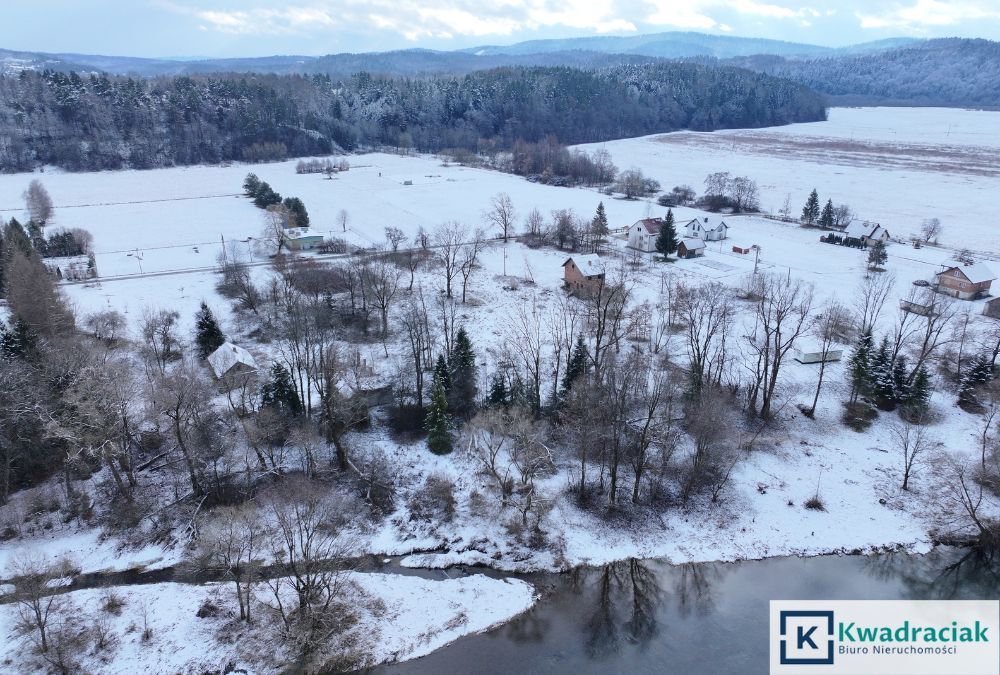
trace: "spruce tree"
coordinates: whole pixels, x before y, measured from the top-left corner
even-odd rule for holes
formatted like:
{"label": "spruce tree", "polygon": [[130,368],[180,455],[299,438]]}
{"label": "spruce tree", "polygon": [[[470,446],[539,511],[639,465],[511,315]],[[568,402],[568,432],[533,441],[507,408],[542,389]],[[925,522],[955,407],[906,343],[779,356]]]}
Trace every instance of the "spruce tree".
{"label": "spruce tree", "polygon": [[428,447],[434,454],[443,455],[452,452],[451,425],[448,414],[448,407],[446,391],[441,381],[435,376],[432,388],[431,400],[425,419],[425,427],[428,433],[427,442]]}
{"label": "spruce tree", "polygon": [[0,357],[9,358],[27,358],[32,355],[37,344],[37,336],[28,324],[22,318],[15,318],[9,328],[0,323]]}
{"label": "spruce tree", "polygon": [[262,181],[253,173],[248,173],[243,183],[243,188],[246,195],[251,197],[255,197]]}
{"label": "spruce tree", "polygon": [[881,268],[887,261],[887,253],[885,244],[881,241],[875,241],[870,247],[868,251],[868,256],[867,260],[869,269],[874,270]]}
{"label": "spruce tree", "polygon": [[451,408],[456,415],[467,416],[474,410],[478,392],[475,356],[471,341],[465,328],[461,327],[456,335],[449,361],[451,388],[449,395]]}
{"label": "spruce tree", "polygon": [[452,386],[449,367],[444,355],[439,353],[433,372],[433,382],[441,384],[445,392],[446,396],[450,393]]}
{"label": "spruce tree", "polygon": [[817,190],[813,189],[808,198],[802,212],[802,222],[807,225],[812,225],[816,224],[820,216],[820,210]]}
{"label": "spruce tree", "polygon": [[290,374],[284,366],[275,362],[271,367],[268,381],[262,386],[261,395],[262,406],[271,406],[293,416],[301,414],[303,410],[301,401],[292,381]]}
{"label": "spruce tree", "polygon": [[284,199],[284,204],[291,216],[294,226],[302,228],[309,227],[310,223],[309,217],[305,206],[301,199],[297,197],[289,197]]}
{"label": "spruce tree", "polygon": [[980,353],[975,359],[963,378],[960,385],[959,400],[965,402],[974,402],[976,398],[975,393],[978,386],[991,380],[993,376],[993,369],[990,358]]}
{"label": "spruce tree", "polygon": [[873,337],[871,331],[866,331],[859,338],[851,357],[848,367],[851,383],[851,403],[855,403],[860,395],[865,395],[869,394],[872,377],[872,360],[874,345]]}
{"label": "spruce tree", "polygon": [[908,380],[906,362],[905,356],[899,355],[892,367],[893,393],[894,402],[898,404],[907,402],[910,397],[910,390],[911,386]]}
{"label": "spruce tree", "polygon": [[579,336],[567,365],[562,384],[562,391],[564,397],[569,391],[573,383],[581,376],[587,372],[588,364],[588,351],[582,335]]}
{"label": "spruce tree", "polygon": [[505,407],[508,403],[508,394],[505,380],[502,374],[498,372],[492,376],[488,400],[489,407]]}
{"label": "spruce tree", "polygon": [[895,407],[895,390],[893,374],[893,365],[888,337],[883,337],[879,347],[872,359],[871,376],[871,392],[878,407],[889,411]]}
{"label": "spruce tree", "polygon": [[930,376],[925,366],[921,365],[916,372],[912,383],[907,390],[904,402],[905,407],[909,410],[911,415],[918,416],[928,409],[930,398]]}
{"label": "spruce tree", "polygon": [[666,216],[662,225],[656,241],[656,250],[664,256],[670,255],[676,253],[678,244],[674,218],[672,209],[668,209]]}
{"label": "spruce tree", "polygon": [[214,315],[206,304],[202,302],[199,310],[196,314],[196,331],[195,340],[199,357],[203,359],[206,358],[222,345],[226,339]]}
{"label": "spruce tree", "polygon": [[592,221],[592,234],[598,242],[603,242],[609,233],[609,226],[603,201],[598,204],[595,216]]}
{"label": "spruce tree", "polygon": [[819,222],[820,226],[829,229],[833,227],[835,218],[834,215],[834,207],[831,199],[828,199],[827,203],[823,206],[822,212],[819,218]]}

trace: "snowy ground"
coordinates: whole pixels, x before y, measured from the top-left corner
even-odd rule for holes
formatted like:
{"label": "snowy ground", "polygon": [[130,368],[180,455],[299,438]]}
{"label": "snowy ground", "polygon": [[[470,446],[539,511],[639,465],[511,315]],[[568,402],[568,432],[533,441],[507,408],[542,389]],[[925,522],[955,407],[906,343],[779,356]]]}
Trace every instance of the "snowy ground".
{"label": "snowy ground", "polygon": [[[546,569],[642,556],[685,562],[876,549],[899,545],[924,551],[935,528],[948,525],[937,481],[947,456],[972,450],[980,419],[957,408],[950,390],[936,393],[931,433],[941,442],[932,461],[919,469],[908,492],[899,489],[903,461],[889,439],[895,416],[886,412],[862,435],[839,423],[846,379],[843,362],[829,366],[815,421],[799,416],[794,404],[810,401],[817,365],[788,364],[781,432],[760,438],[753,453],[736,468],[721,505],[670,511],[637,527],[605,522],[576,508],[564,494],[571,469],[567,464],[543,486],[555,501],[545,524],[549,545],[537,551],[517,542],[504,527],[512,514],[472,512],[466,502],[478,479],[464,452],[436,458],[421,444],[404,447],[378,430],[350,438],[355,447],[381,447],[401,470],[405,490],[398,511],[367,539],[364,551],[409,555],[406,565],[485,564],[507,570]],[[250,169],[283,194],[304,199],[317,230],[363,245],[381,241],[387,224],[411,233],[453,219],[477,225],[493,194],[509,192],[521,218],[532,209],[572,208],[587,218],[603,199],[613,228],[664,210],[648,202],[613,199],[591,190],[547,187],[495,172],[442,165],[434,158],[371,154],[351,158],[353,169],[333,180],[294,173],[294,163],[87,174],[46,173],[41,176],[57,204],[53,227],[87,227],[94,235],[101,280],[96,284],[63,286],[83,314],[112,306],[136,321],[145,306],[179,309],[186,326],[203,298],[224,319],[226,332],[237,337],[243,332],[214,290],[215,273],[189,270],[213,266],[221,239],[240,241],[261,232],[262,214],[236,192]],[[945,244],[973,248],[1000,272],[1000,231],[991,224],[997,177],[987,157],[1000,149],[999,137],[988,132],[1000,123],[1000,113],[923,109],[833,109],[829,122],[760,131],[677,134],[605,143],[621,168],[637,165],[665,186],[688,182],[700,190],[705,173],[724,170],[758,179],[765,207],[776,211],[788,192],[797,210],[814,185],[824,198],[849,202],[859,215],[886,223],[895,237],[915,230],[923,218],[938,216],[945,224]],[[733,243],[761,245],[760,269],[813,283],[818,305],[835,297],[849,306],[866,264],[862,251],[818,243],[819,232],[759,217],[731,217],[730,241],[709,244],[706,258],[663,265],[644,259],[633,270],[637,300],[657,304],[664,277],[693,284],[714,280],[735,287],[754,269],[754,258],[731,253]],[[459,321],[469,329],[482,364],[491,362],[510,317],[522,307],[556,311],[566,253],[511,244],[486,251],[471,287],[472,303],[459,307]],[[38,547],[54,559],[66,554],[84,571],[172,564],[181,551],[123,551],[89,533],[56,529],[0,545],[0,569],[16,550]],[[951,261],[952,250],[891,244],[887,268],[898,280],[882,329],[892,322],[898,298]],[[452,523],[431,525],[410,520],[404,494],[435,472],[455,480],[459,509]],[[415,635],[424,596],[406,598],[390,594],[423,593],[442,602],[434,589],[407,578],[403,587],[383,587],[409,628],[379,646],[383,658],[414,656],[442,642],[404,643]],[[449,617],[475,606],[461,632],[479,630],[520,610],[520,600],[492,611],[492,601],[460,605]],[[32,176],[0,175],[0,216],[20,216],[20,194]],[[920,160],[922,149],[945,145],[969,167],[937,166]],[[387,371],[402,357],[400,345],[391,345],[388,359],[376,344],[362,353],[369,362]],[[188,663],[182,649],[163,644],[164,669],[183,669]],[[848,146],[818,157],[807,142],[818,137],[846,141]],[[992,327],[979,302],[969,303],[973,335]],[[197,607],[207,589],[184,587],[184,607]],[[899,150],[891,170],[873,166],[891,145]],[[424,271],[418,281],[431,292],[441,285],[437,273]],[[827,510],[809,511],[802,503],[819,490]],[[340,209],[350,212],[349,232],[334,231]],[[137,248],[145,271],[164,275],[111,279],[138,272]],[[678,222],[701,214],[689,209],[676,209]],[[135,593],[165,593],[165,587],[148,587]],[[270,269],[257,266],[254,275],[265,279]],[[247,345],[267,357],[267,346]],[[672,349],[683,354],[678,337]]]}
{"label": "snowy ground", "polygon": [[[250,629],[238,622],[233,586],[226,584],[197,585],[166,583],[152,585],[76,591],[60,598],[69,605],[54,613],[56,622],[70,615],[78,626],[89,629],[99,625],[107,632],[107,646],[100,647],[93,643],[75,654],[81,672],[150,673],[175,673],[222,672],[228,664],[260,673],[283,672],[288,662],[280,646],[260,623],[271,624],[265,609],[255,606],[258,628]],[[373,663],[397,662],[422,656],[468,634],[484,631],[529,609],[535,600],[532,585],[518,580],[500,580],[478,575],[440,581],[388,574],[349,573],[343,581],[357,585],[359,622],[352,630],[354,644],[369,651]],[[0,604],[0,673],[23,673],[29,665],[34,644],[16,631],[17,605]],[[112,591],[125,602],[119,614],[103,610],[104,598]],[[195,616],[207,600],[219,609],[215,616]],[[262,584],[256,593],[263,602],[270,602],[267,588]],[[148,626],[148,639],[142,636]]]}
{"label": "snowy ground", "polygon": [[700,193],[707,173],[725,171],[755,179],[760,186],[762,208],[776,214],[790,194],[793,217],[799,214],[809,192],[815,187],[824,203],[826,199],[851,205],[858,216],[880,223],[901,239],[917,231],[925,218],[938,217],[946,227],[940,241],[951,246],[1000,251],[1000,233],[991,214],[1000,176],[1000,113],[937,108],[831,108],[828,121],[797,124],[759,130],[674,133],[579,146],[584,149],[606,148],[620,167],[637,166],[668,188],[687,183]]}

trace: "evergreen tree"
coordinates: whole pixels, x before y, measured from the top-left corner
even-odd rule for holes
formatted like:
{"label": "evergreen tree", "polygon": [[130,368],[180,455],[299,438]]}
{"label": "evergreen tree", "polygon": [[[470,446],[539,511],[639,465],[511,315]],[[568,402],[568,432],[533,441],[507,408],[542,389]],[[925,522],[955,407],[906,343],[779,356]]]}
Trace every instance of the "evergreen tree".
{"label": "evergreen tree", "polygon": [[914,377],[912,384],[908,388],[906,397],[903,402],[906,408],[910,411],[911,415],[918,416],[928,409],[931,391],[930,388],[930,376],[925,366],[921,365],[918,369]]}
{"label": "evergreen tree", "polygon": [[266,182],[261,182],[257,190],[254,195],[254,204],[260,208],[265,209],[269,206],[281,203],[282,199],[280,195]]}
{"label": "evergreen tree", "polygon": [[461,327],[457,333],[454,342],[448,365],[450,370],[451,389],[449,396],[451,407],[455,414],[462,416],[467,416],[474,410],[478,392],[475,356],[471,341],[465,328]]}
{"label": "evergreen tree", "polygon": [[822,212],[819,218],[819,225],[828,229],[833,227],[835,219],[834,210],[832,199],[828,199],[827,203],[823,207]]}
{"label": "evergreen tree", "polygon": [[872,270],[878,269],[884,266],[887,261],[887,251],[884,242],[880,241],[875,241],[869,248],[867,261],[869,269]]}
{"label": "evergreen tree", "polygon": [[582,335],[579,335],[577,340],[567,366],[562,383],[562,390],[563,396],[568,393],[572,385],[578,378],[586,373],[588,368],[588,351]]}
{"label": "evergreen tree", "polygon": [[609,226],[603,201],[600,201],[598,205],[595,216],[592,221],[592,232],[595,238],[602,241],[609,233]]}
{"label": "evergreen tree", "polygon": [[4,238],[6,248],[1,252],[6,258],[12,250],[17,250],[27,257],[32,255],[33,249],[30,238],[20,223],[14,218],[12,218],[5,229]]}
{"label": "evergreen tree", "polygon": [[911,386],[908,380],[906,361],[905,356],[899,355],[892,367],[893,391],[893,396],[894,400],[897,404],[904,403],[909,400]]}
{"label": "evergreen tree", "polygon": [[284,199],[283,204],[288,210],[292,218],[295,227],[309,227],[310,222],[309,217],[304,204],[300,198],[296,197],[289,197]]}
{"label": "evergreen tree", "polygon": [[895,385],[893,375],[893,365],[888,337],[883,337],[879,347],[872,359],[871,376],[871,393],[878,407],[889,410],[895,408]]}
{"label": "evergreen tree", "polygon": [[200,358],[206,358],[222,345],[226,339],[214,315],[206,304],[202,302],[199,310],[196,314],[195,339],[198,353]]}
{"label": "evergreen tree", "polygon": [[851,383],[851,403],[855,403],[860,395],[868,395],[872,379],[872,361],[874,345],[872,333],[867,331],[859,337],[848,366]]}
{"label": "evergreen tree", "polygon": [[7,358],[26,358],[32,355],[36,348],[38,339],[36,334],[22,318],[15,318],[9,328],[0,323],[0,357]]}
{"label": "evergreen tree", "polygon": [[262,181],[253,173],[248,173],[243,183],[243,188],[246,195],[251,197],[255,197]]}
{"label": "evergreen tree", "polygon": [[268,381],[263,384],[261,391],[262,406],[272,406],[292,416],[297,416],[303,412],[303,407],[299,396],[295,388],[288,370],[282,364],[274,363],[271,368]]}
{"label": "evergreen tree", "polygon": [[448,406],[445,388],[439,379],[435,376],[432,388],[431,399],[425,419],[425,427],[428,433],[427,442],[428,447],[434,454],[443,455],[452,452],[451,424],[448,414]]}
{"label": "evergreen tree", "polygon": [[656,250],[660,253],[665,256],[676,253],[678,244],[674,218],[672,209],[668,209],[666,216],[662,225],[656,241]]}
{"label": "evergreen tree", "polygon": [[449,367],[443,354],[439,354],[433,372],[433,382],[441,384],[445,392],[446,396],[450,393],[452,386]]}
{"label": "evergreen tree", "polygon": [[802,212],[801,222],[807,225],[812,225],[816,224],[820,216],[820,210],[817,190],[813,189],[808,198]]}
{"label": "evergreen tree", "polygon": [[974,402],[976,398],[975,393],[978,386],[990,381],[993,377],[993,368],[990,357],[980,353],[975,359],[963,378],[960,385],[959,400],[965,402]]}
{"label": "evergreen tree", "polygon": [[491,407],[506,406],[508,403],[508,395],[505,378],[500,372],[496,372],[492,377],[488,399],[488,405]]}

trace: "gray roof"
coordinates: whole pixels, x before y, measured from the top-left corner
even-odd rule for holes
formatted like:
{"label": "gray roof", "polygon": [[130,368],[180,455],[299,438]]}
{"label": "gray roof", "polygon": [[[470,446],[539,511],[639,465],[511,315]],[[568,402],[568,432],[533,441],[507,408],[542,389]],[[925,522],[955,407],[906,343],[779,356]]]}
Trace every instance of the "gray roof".
{"label": "gray roof", "polygon": [[686,249],[691,250],[695,250],[705,248],[705,244],[704,241],[698,238],[683,238],[681,241],[684,245]]}

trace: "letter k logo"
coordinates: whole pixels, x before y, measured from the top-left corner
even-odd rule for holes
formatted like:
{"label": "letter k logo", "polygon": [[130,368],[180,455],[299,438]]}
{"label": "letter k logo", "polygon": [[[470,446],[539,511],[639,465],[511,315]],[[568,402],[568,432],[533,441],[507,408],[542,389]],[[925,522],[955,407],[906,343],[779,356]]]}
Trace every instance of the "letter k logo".
{"label": "letter k logo", "polygon": [[812,634],[817,630],[818,626],[814,625],[807,630],[802,626],[797,626],[797,648],[802,650],[807,642],[812,649],[818,649],[817,645],[812,638]]}

